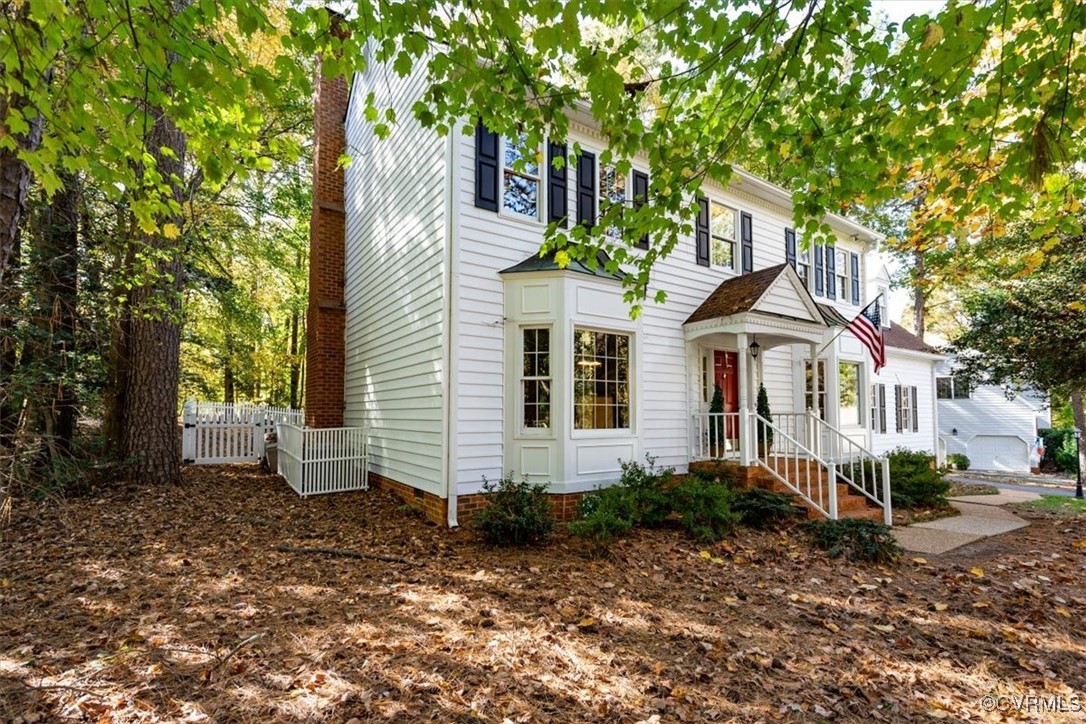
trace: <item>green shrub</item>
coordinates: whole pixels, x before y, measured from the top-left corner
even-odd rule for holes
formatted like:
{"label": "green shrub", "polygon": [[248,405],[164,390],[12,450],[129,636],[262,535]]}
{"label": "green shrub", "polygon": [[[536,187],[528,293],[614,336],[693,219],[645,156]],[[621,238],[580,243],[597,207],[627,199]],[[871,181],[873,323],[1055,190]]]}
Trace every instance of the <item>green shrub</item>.
{"label": "green shrub", "polygon": [[617,538],[629,532],[637,520],[637,506],[634,495],[630,489],[619,486],[614,486],[583,495],[579,505],[581,519],[569,523],[569,529],[572,534],[591,541],[601,547],[606,547]]}
{"label": "green shrub", "polygon": [[844,518],[835,521],[831,520],[811,521],[808,525],[808,530],[815,546],[825,551],[831,558],[844,557],[851,561],[858,561],[878,563],[893,563],[903,552],[894,539],[888,526],[874,521],[865,519]]}
{"label": "green shrub", "polygon": [[673,488],[670,494],[674,511],[679,514],[681,526],[695,539],[704,542],[717,541],[734,529],[739,517],[732,509],[731,503],[733,496],[732,490],[726,485],[707,483],[696,478],[686,478],[683,482]]}
{"label": "green shrub", "polygon": [[[756,410],[757,414],[771,424],[773,419],[767,392],[763,385],[760,385],[756,401]],[[774,442],[774,433],[772,428],[763,424],[758,424],[758,443],[768,450]]]}
{"label": "green shrub", "polygon": [[713,462],[708,464],[699,464],[695,469],[693,466],[689,476],[695,478],[707,483],[713,483],[728,486],[733,486],[736,480],[734,468],[721,462]]}
{"label": "green shrub", "polygon": [[525,480],[514,482],[511,474],[494,483],[484,478],[483,492],[487,493],[488,505],[471,517],[471,526],[489,543],[502,546],[531,544],[542,540],[552,532],[555,522],[546,492],[546,484],[533,484]]}
{"label": "green shrub", "polygon": [[950,467],[955,470],[967,470],[970,466],[970,460],[966,455],[959,453],[951,453],[947,455],[947,462]]}
{"label": "green shrub", "polygon": [[799,513],[792,495],[758,488],[735,491],[731,505],[743,526],[759,529],[771,528],[794,520]]}
{"label": "green shrub", "polygon": [[951,484],[944,477],[943,473],[932,468],[932,457],[926,453],[899,448],[889,453],[890,477],[892,502],[895,507],[910,508],[937,507],[947,505],[947,497]]}
{"label": "green shrub", "polygon": [[663,524],[671,513],[671,504],[667,490],[673,484],[674,470],[670,468],[658,471],[656,467],[656,458],[646,454],[646,466],[633,461],[620,462],[622,472],[618,486],[630,490],[636,510],[635,523],[649,527],[658,527]]}
{"label": "green shrub", "polygon": [[1039,431],[1043,441],[1045,453],[1041,461],[1041,467],[1046,470],[1072,473],[1076,471],[1075,445],[1074,430],[1069,428],[1047,428]]}

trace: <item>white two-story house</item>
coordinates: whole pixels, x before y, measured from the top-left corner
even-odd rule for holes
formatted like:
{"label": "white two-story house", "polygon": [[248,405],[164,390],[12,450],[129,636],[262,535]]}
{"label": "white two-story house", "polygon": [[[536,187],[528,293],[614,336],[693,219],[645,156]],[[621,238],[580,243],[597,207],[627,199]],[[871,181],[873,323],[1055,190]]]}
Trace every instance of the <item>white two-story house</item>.
{"label": "white two-story house", "polygon": [[[345,172],[342,207],[345,223],[343,275],[343,421],[370,428],[370,467],[374,481],[421,500],[431,518],[441,514],[450,524],[478,505],[483,483],[508,473],[547,483],[560,511],[568,512],[579,494],[618,479],[621,461],[652,457],[682,473],[694,459],[727,458],[742,466],[761,466],[798,487],[795,470],[852,464],[857,491],[881,506],[881,462],[872,450],[872,367],[869,354],[843,326],[870,301],[865,276],[880,236],[839,215],[825,217],[837,240],[830,246],[804,244],[794,231],[788,191],[740,171],[726,187],[709,180],[703,187],[695,231],[654,267],[653,288],[667,290],[666,304],[647,303],[636,320],[623,300],[622,273],[575,262],[564,268],[539,252],[547,223],[594,224],[602,202],[648,203],[649,167],[636,158],[628,175],[598,162],[607,141],[597,133],[589,116],[573,112],[569,136],[529,149],[517,138],[502,138],[478,123],[473,133],[439,137],[413,120],[411,108],[425,89],[421,75],[400,79],[374,64],[352,82],[351,98],[373,94],[401,119],[384,141],[374,137],[358,103],[346,105],[346,151],[355,159]],[[755,402],[760,384],[766,386],[773,413],[774,445],[760,447]],[[809,473],[805,495],[827,515],[837,514],[825,485],[812,484]],[[709,415],[716,385],[721,388],[725,412]],[[557,169],[549,161],[560,154],[568,163]],[[630,243],[636,249],[654,243],[651,238]]]}

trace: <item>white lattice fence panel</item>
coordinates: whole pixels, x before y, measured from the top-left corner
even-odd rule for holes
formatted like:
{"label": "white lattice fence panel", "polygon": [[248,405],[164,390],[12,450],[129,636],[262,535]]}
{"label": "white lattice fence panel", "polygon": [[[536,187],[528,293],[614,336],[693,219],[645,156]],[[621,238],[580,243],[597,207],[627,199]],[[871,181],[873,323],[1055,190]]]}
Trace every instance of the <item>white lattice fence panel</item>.
{"label": "white lattice fence panel", "polygon": [[333,428],[304,428],[283,422],[279,426],[279,472],[297,493],[303,496],[368,489],[368,464],[367,445],[368,431],[364,428],[353,427]]}

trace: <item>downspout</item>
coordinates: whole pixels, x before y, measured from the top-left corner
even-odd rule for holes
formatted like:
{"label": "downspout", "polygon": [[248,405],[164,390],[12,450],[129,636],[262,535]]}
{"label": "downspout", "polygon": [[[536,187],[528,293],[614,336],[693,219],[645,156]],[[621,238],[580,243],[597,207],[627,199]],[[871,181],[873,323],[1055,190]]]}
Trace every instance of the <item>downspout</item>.
{"label": "downspout", "polygon": [[458,377],[458,357],[455,346],[458,335],[458,295],[459,279],[458,248],[460,215],[459,210],[459,174],[456,165],[456,147],[460,135],[450,132],[446,137],[445,173],[447,174],[445,207],[446,255],[445,262],[446,272],[444,345],[445,349],[444,402],[445,474],[447,517],[447,525],[451,528],[458,527],[457,510],[457,463],[455,438],[457,432],[455,394],[455,381]]}

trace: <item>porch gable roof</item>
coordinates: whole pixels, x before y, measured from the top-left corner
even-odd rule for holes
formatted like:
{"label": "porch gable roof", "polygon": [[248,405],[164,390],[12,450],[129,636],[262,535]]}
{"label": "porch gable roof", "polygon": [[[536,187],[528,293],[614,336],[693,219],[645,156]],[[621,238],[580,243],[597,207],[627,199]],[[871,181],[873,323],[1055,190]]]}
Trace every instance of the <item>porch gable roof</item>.
{"label": "porch gable roof", "polygon": [[736,277],[722,282],[685,321],[686,325],[711,319],[723,318],[751,312],[816,324],[823,327],[827,326],[823,315],[799,276],[789,263],[784,263]]}

